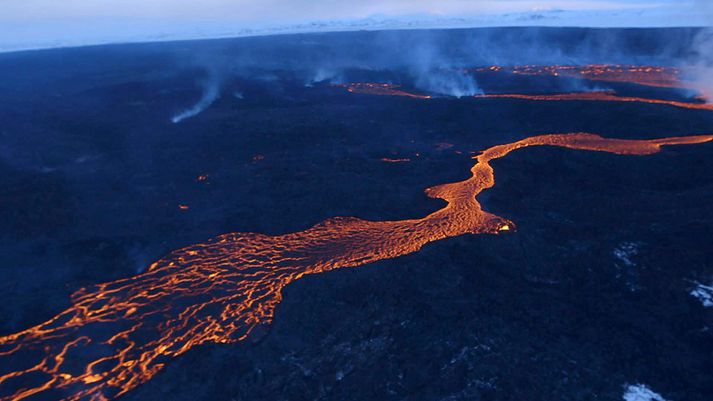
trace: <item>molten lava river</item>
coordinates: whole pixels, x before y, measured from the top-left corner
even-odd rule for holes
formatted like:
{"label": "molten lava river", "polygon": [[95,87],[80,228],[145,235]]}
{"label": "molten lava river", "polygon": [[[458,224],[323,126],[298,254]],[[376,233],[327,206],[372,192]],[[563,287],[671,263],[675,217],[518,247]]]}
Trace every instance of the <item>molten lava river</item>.
{"label": "molten lava river", "polygon": [[690,88],[695,89],[695,84],[685,79],[693,73],[688,69],[682,71],[680,68],[658,66],[594,64],[595,65],[541,65],[509,66],[495,66],[474,69],[470,71],[481,73],[508,73],[516,75],[547,76],[577,78],[593,81],[630,83],[639,85],[666,88]]}
{"label": "molten lava river", "polygon": [[[548,76],[575,78],[590,81],[595,81],[625,83],[653,87],[696,90],[701,88],[693,82],[684,79],[693,73],[671,67],[649,66],[594,65],[584,66],[524,66],[506,67],[494,66],[486,68],[479,68],[471,71],[482,73],[509,73],[515,75]],[[704,101],[703,96],[695,98],[704,102],[689,102],[626,96],[620,96],[614,91],[594,91],[592,92],[583,92],[552,94],[520,94],[514,93],[477,95],[476,98],[505,98],[535,101],[589,101],[612,102],[631,102],[664,105],[688,109],[713,111],[713,105]]]}
{"label": "molten lava river", "polygon": [[535,101],[588,101],[611,102],[623,102],[627,103],[631,102],[661,105],[697,110],[704,110],[713,111],[713,103],[701,103],[674,101],[658,99],[636,97],[620,96],[613,92],[607,91],[605,92],[583,92],[559,94],[539,95],[513,94],[491,94],[477,95],[476,98],[504,98]]}
{"label": "molten lava river", "polygon": [[550,146],[623,155],[649,155],[659,152],[664,145],[697,144],[713,140],[713,135],[644,140],[606,139],[594,134],[577,133],[536,136],[487,149],[478,155],[468,180],[431,187],[425,191],[428,196],[445,200],[447,206],[423,218],[398,221],[369,221],[347,217],[330,218],[304,231],[278,236],[270,236],[254,233],[229,233],[173,252],[151,265],[144,274],[79,290],[72,297],[72,306],[48,321],[15,334],[0,337],[0,366],[10,370],[0,373],[0,400],[20,400],[32,398],[76,400],[101,400],[115,398],[151,379],[170,360],[201,344],[238,342],[247,338],[256,327],[271,323],[285,286],[306,275],[365,264],[416,252],[427,243],[465,234],[496,234],[515,230],[515,223],[483,210],[476,198],[482,191],[495,186],[494,172],[490,162],[516,150],[532,146]]}
{"label": "molten lava river", "polygon": [[[466,69],[465,72],[500,74],[565,77],[593,81],[626,83],[652,87],[679,89],[698,90],[697,85],[682,78],[686,76],[681,70],[669,67],[642,66],[594,65],[584,66],[521,66],[509,67],[493,66],[485,68]],[[697,110],[713,111],[713,103],[708,103],[701,94],[692,101],[679,101],[618,95],[616,91],[610,90],[599,91],[545,94],[495,93],[488,93],[474,96],[479,99],[490,98],[504,98],[534,101],[583,101],[639,103],[645,103]],[[431,95],[414,93],[404,90],[397,85],[385,83],[355,82],[356,83],[332,85],[341,88],[345,88],[349,93],[372,95],[409,97],[419,99],[432,99]]]}

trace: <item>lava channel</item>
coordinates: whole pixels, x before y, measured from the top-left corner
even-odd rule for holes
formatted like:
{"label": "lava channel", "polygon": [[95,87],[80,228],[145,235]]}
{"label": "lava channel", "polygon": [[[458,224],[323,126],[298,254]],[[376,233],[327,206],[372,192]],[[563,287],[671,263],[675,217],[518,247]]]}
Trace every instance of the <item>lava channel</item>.
{"label": "lava channel", "polygon": [[506,93],[507,94],[490,94],[476,95],[475,97],[480,99],[489,98],[502,98],[532,101],[592,101],[609,102],[642,103],[671,106],[681,108],[697,110],[704,110],[713,111],[713,104],[707,103],[699,103],[675,101],[649,98],[618,96],[615,92],[607,91],[605,92],[582,92],[559,94],[539,94],[535,95]]}
{"label": "lava channel", "polygon": [[659,152],[663,145],[697,144],[713,140],[713,135],[644,140],[606,139],[592,133],[537,135],[513,143],[491,147],[479,154],[467,180],[426,188],[426,195],[447,201],[443,208],[423,218],[397,221],[368,221],[350,217],[331,218],[304,231],[275,236],[252,233],[230,233],[172,252],[151,265],[145,273],[79,290],[71,297],[72,305],[48,321],[14,334],[0,337],[0,399],[105,400],[117,397],[148,381],[172,359],[199,345],[207,343],[232,343],[244,340],[257,328],[271,323],[285,286],[305,276],[397,257],[419,251],[426,243],[465,234],[496,234],[515,231],[513,222],[483,210],[476,198],[482,191],[495,186],[494,172],[490,162],[518,149],[533,146],[552,146],[625,155],[649,155]]}

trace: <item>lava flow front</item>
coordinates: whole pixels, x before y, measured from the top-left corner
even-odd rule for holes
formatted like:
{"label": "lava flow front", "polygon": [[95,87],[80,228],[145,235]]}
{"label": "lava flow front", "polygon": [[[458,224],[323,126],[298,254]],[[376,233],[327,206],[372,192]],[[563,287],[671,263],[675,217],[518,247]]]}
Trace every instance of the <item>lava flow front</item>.
{"label": "lava flow front", "polygon": [[496,66],[474,69],[473,71],[480,73],[493,73],[504,72],[516,75],[547,76],[578,78],[594,81],[628,83],[654,87],[671,88],[690,88],[693,84],[682,79],[684,75],[680,68],[657,66],[623,65],[594,64],[592,65],[530,65],[506,67]]}
{"label": "lava flow front", "polygon": [[351,93],[390,96],[400,96],[421,99],[430,99],[432,96],[412,93],[398,89],[400,86],[392,84],[383,83],[379,83],[357,82],[359,83],[341,84],[336,84],[332,86],[344,88]]}
{"label": "lava flow front", "polygon": [[515,94],[487,94],[474,96],[477,98],[504,98],[535,101],[592,101],[615,102],[632,102],[671,106],[675,107],[698,110],[704,110],[713,111],[713,104],[707,103],[699,103],[675,101],[649,98],[619,96],[614,92],[608,91],[606,92],[582,92],[561,94],[537,95]]}
{"label": "lava flow front", "polygon": [[496,234],[516,229],[512,222],[483,210],[475,197],[495,184],[491,161],[505,156],[515,150],[531,146],[550,146],[627,155],[647,155],[659,152],[663,145],[697,144],[713,140],[713,135],[646,140],[607,139],[593,134],[579,133],[537,136],[490,148],[479,154],[467,180],[427,188],[426,195],[447,201],[445,207],[421,219],[376,222],[347,217],[332,218],[304,231],[277,236],[248,233],[230,233],[175,251],[153,264],[144,274],[80,290],[72,296],[72,306],[48,321],[21,332],[0,338],[0,400],[42,399],[97,400],[114,398],[149,380],[171,359],[200,344],[237,342],[246,339],[257,327],[271,323],[284,286],[306,275],[365,264],[416,252],[427,243],[464,234]]}

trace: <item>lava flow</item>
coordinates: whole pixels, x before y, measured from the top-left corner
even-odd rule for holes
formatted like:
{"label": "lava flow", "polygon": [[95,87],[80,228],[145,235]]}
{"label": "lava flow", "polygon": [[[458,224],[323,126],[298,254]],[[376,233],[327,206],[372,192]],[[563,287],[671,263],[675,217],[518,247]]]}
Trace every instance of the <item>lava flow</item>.
{"label": "lava flow", "polygon": [[430,99],[432,96],[412,93],[398,89],[400,86],[392,84],[382,83],[378,83],[358,82],[360,83],[340,84],[336,84],[332,86],[346,88],[349,93],[389,96],[400,96],[421,99]]}
{"label": "lava flow", "polygon": [[608,91],[606,92],[583,92],[559,94],[539,95],[513,94],[487,94],[474,96],[477,98],[504,98],[535,101],[591,101],[614,102],[632,102],[671,106],[675,107],[698,110],[704,110],[713,111],[713,104],[707,103],[699,103],[675,101],[649,98],[618,96],[614,92]]}
{"label": "lava flow", "polygon": [[577,133],[534,136],[513,143],[491,147],[479,154],[467,180],[435,186],[424,191],[430,197],[445,200],[447,206],[423,218],[398,221],[369,221],[348,217],[331,218],[304,231],[277,236],[270,236],[254,233],[230,233],[173,252],[153,264],[142,274],[80,290],[72,296],[72,306],[46,322],[15,334],[0,337],[0,400],[21,400],[30,398],[74,400],[103,400],[117,397],[149,380],[171,359],[200,344],[237,342],[246,339],[257,327],[271,323],[284,286],[306,275],[355,266],[414,253],[430,242],[465,234],[495,234],[514,230],[515,225],[506,219],[484,211],[475,198],[484,190],[495,186],[494,172],[490,162],[515,150],[531,146],[550,146],[627,155],[647,155],[659,152],[663,145],[697,144],[713,140],[713,135],[646,140],[607,139],[593,134]]}
{"label": "lava flow", "polygon": [[407,158],[382,158],[379,160],[385,163],[390,163],[394,164],[399,163],[406,163],[411,161],[411,159]]}
{"label": "lava flow", "polygon": [[591,65],[530,65],[506,67],[496,66],[475,69],[474,72],[485,73],[505,72],[517,75],[548,76],[578,78],[594,81],[630,83],[646,86],[668,88],[691,88],[693,84],[682,79],[683,74],[680,68],[657,66],[623,65],[595,64]]}

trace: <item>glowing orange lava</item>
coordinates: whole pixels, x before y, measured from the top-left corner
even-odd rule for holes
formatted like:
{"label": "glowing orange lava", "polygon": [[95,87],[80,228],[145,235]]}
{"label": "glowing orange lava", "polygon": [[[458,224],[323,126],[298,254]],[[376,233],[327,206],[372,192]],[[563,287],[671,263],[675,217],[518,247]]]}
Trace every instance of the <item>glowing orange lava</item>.
{"label": "glowing orange lava", "polygon": [[[683,80],[681,70],[673,67],[607,65],[567,66],[543,66],[528,65],[509,67],[494,66],[469,70],[465,72],[492,73],[498,73],[505,72],[517,75],[528,75],[541,76],[545,75],[575,77],[596,81],[623,82],[656,87],[697,89],[697,84]],[[707,103],[705,97],[699,95],[694,99],[698,102],[689,102],[626,96],[619,96],[613,91],[596,91],[559,94],[539,95],[513,94],[492,94],[476,95],[475,98],[507,98],[524,100],[551,101],[596,101],[619,102],[636,102],[672,106],[682,108],[701,110],[713,110],[713,103]],[[388,96],[403,96],[420,99],[431,99],[431,96],[421,95],[399,90],[397,85],[377,83],[352,83],[333,86],[345,88],[351,93]]]}
{"label": "glowing orange lava", "polygon": [[404,163],[409,162],[412,160],[408,158],[383,158],[379,160],[386,163]]}
{"label": "glowing orange lava", "polygon": [[619,96],[612,92],[580,92],[574,93],[543,95],[505,94],[488,94],[474,96],[477,98],[504,98],[534,101],[593,101],[616,102],[635,102],[671,106],[689,109],[713,111],[713,104],[703,103],[696,103],[647,98]]}
{"label": "glowing orange lava", "polygon": [[530,65],[506,67],[496,66],[475,69],[474,71],[479,73],[492,72],[505,72],[517,75],[550,76],[559,76],[573,78],[580,78],[595,81],[631,83],[647,86],[670,88],[691,88],[693,84],[682,79],[683,74],[680,68],[657,66],[623,65],[595,64],[578,66],[574,65]]}
{"label": "glowing orange lava", "polygon": [[333,86],[346,88],[348,92],[352,93],[373,95],[396,96],[400,96],[421,99],[429,99],[432,97],[428,95],[422,95],[399,90],[399,86],[397,85],[382,83],[352,83],[348,84],[339,84]]}
{"label": "glowing orange lava", "polygon": [[515,150],[531,146],[550,146],[627,155],[647,155],[659,152],[663,145],[697,144],[713,140],[713,135],[644,140],[607,139],[593,134],[578,133],[537,136],[490,148],[479,154],[467,180],[431,187],[425,191],[428,196],[445,200],[447,206],[423,218],[398,221],[368,221],[350,217],[331,218],[304,231],[276,236],[253,233],[230,233],[173,252],[153,264],[142,274],[80,290],[72,296],[72,306],[46,322],[15,334],[0,337],[0,388],[0,400],[22,400],[36,395],[65,400],[98,400],[114,398],[149,380],[171,359],[198,345],[211,342],[228,343],[244,340],[257,327],[271,323],[284,286],[304,276],[406,255],[417,251],[427,243],[465,234],[495,234],[515,230],[514,223],[483,210],[475,197],[495,184],[491,161],[505,156]]}

